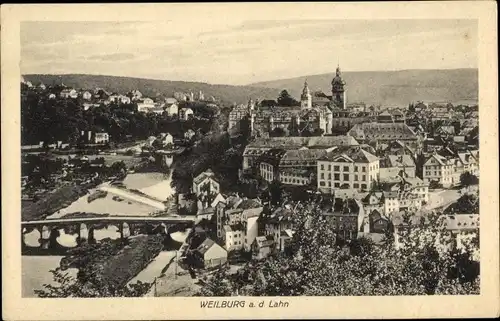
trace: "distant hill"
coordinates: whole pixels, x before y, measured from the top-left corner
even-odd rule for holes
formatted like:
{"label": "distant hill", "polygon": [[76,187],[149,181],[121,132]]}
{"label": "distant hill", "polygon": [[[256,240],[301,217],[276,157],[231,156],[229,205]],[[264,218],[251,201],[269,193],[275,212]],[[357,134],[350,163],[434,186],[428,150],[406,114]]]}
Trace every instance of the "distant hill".
{"label": "distant hill", "polygon": [[[419,100],[426,101],[473,104],[477,103],[478,91],[478,69],[454,69],[450,70],[412,70],[390,71],[348,72],[342,72],[343,77],[347,84],[347,102],[364,102],[368,104],[380,104],[384,106],[407,106],[409,102]],[[294,97],[299,98],[306,77],[311,90],[322,90],[329,95],[331,88],[330,83],[335,73],[327,74],[313,75],[250,84],[249,86],[272,88],[280,90],[285,89]]]}
{"label": "distant hill", "polygon": [[272,88],[260,88],[257,86],[242,86],[220,85],[210,84],[198,82],[191,82],[160,80],[126,77],[97,75],[77,74],[51,75],[43,74],[29,74],[23,76],[25,80],[31,82],[35,85],[42,82],[46,85],[63,84],[75,88],[92,89],[98,87],[110,91],[121,93],[125,93],[136,88],[146,96],[153,97],[160,95],[171,97],[174,92],[187,92],[192,91],[197,95],[200,90],[204,93],[206,98],[213,96],[228,104],[235,103],[245,103],[251,98],[256,98],[261,97],[275,99],[278,95],[280,91]]}

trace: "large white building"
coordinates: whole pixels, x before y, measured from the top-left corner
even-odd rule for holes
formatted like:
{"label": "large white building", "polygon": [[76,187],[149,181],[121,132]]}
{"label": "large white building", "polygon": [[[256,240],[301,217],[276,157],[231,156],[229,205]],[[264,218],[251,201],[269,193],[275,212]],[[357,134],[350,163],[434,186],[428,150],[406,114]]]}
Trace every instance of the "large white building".
{"label": "large white building", "polygon": [[318,160],[317,167],[317,186],[320,191],[326,192],[330,192],[334,189],[342,188],[346,189],[369,190],[373,183],[378,180],[380,168],[379,167],[379,158],[359,147],[352,147],[348,148],[340,148],[330,152],[326,155]]}

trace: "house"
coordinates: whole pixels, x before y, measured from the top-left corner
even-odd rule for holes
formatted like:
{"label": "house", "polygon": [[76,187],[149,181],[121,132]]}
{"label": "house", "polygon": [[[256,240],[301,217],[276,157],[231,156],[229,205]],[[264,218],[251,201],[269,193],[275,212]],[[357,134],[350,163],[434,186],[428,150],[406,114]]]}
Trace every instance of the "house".
{"label": "house", "polygon": [[364,217],[360,232],[362,232],[359,236],[365,236],[365,238],[367,234],[385,234],[390,231],[391,219],[387,216],[377,210],[372,210]]}
{"label": "house", "polygon": [[95,132],[93,136],[93,143],[96,144],[105,144],[109,142],[109,134],[105,132]]}
{"label": "house", "polygon": [[318,160],[317,165],[317,185],[319,191],[326,192],[330,192],[334,189],[343,188],[349,189],[368,190],[379,177],[379,158],[359,147],[349,147],[347,148],[339,148],[330,152],[326,155]]}
{"label": "house", "polygon": [[206,238],[193,252],[195,258],[202,267],[206,269],[215,267],[225,265],[227,261],[227,251],[215,242],[209,238]]}
{"label": "house", "polygon": [[[155,106],[154,102],[152,99],[148,98],[143,98],[145,99],[137,99],[136,101],[137,107],[137,111],[140,112],[146,112],[146,113],[153,109]],[[163,108],[162,111],[163,113]]]}
{"label": "house", "polygon": [[139,90],[132,90],[129,94],[128,96],[130,97],[132,101],[135,101],[142,98],[143,95],[142,94]]}
{"label": "house", "polygon": [[85,100],[90,100],[92,98],[92,94],[88,91],[86,91],[82,93],[82,98]]}
{"label": "house", "polygon": [[52,93],[48,95],[48,98],[51,99],[55,99],[56,97],[56,95]]}
{"label": "house", "polygon": [[46,89],[46,86],[42,83],[44,82],[40,82],[40,84],[38,86],[39,89],[44,90]]}
{"label": "house", "polygon": [[274,211],[269,215],[263,218],[264,230],[265,236],[272,236],[275,242],[275,246],[277,251],[283,252],[286,248],[293,235],[293,228],[294,228],[292,219],[293,215],[293,211],[289,209],[284,207],[280,207]]}
{"label": "house", "polygon": [[433,181],[437,183],[442,184],[442,186],[447,188],[452,186],[454,183],[453,176],[455,172],[454,168],[455,164],[453,157],[445,157],[434,152],[423,164],[423,169],[422,173],[424,182],[429,184]]}
{"label": "house", "polygon": [[196,134],[195,133],[192,129],[188,129],[184,134],[184,138],[187,140],[191,140]]}
{"label": "house", "polygon": [[181,108],[179,111],[179,118],[182,120],[186,121],[193,117],[194,115],[194,113],[192,109],[190,108]]}
{"label": "house", "polygon": [[370,191],[365,197],[360,200],[362,204],[366,213],[369,213],[375,210],[383,214],[387,214],[395,211],[399,211],[400,205],[398,195],[396,192],[386,191]]}
{"label": "house", "polygon": [[226,249],[229,251],[242,249],[246,251],[251,251],[251,246],[258,234],[258,220],[263,210],[263,208],[260,202],[253,200],[228,197],[224,202],[220,202],[216,205],[217,217],[217,237],[226,244]]}
{"label": "house", "polygon": [[257,260],[261,260],[267,257],[273,253],[275,251],[276,247],[276,243],[273,235],[268,235],[264,236],[260,236],[256,237],[254,242],[252,244],[252,258]]}
{"label": "house", "polygon": [[394,182],[386,183],[385,190],[389,192],[393,192],[397,193],[397,197],[399,201],[399,209],[410,209],[417,210],[421,209],[423,204],[428,202],[429,198],[428,189],[429,185],[419,178],[417,177],[407,177],[403,175],[399,177],[399,180]]}
{"label": "house", "polygon": [[130,104],[131,102],[130,98],[124,95],[119,95],[118,100],[119,103],[124,104]]}
{"label": "house", "polygon": [[236,223],[229,225],[229,224],[224,226],[225,240],[225,249],[229,252],[236,250],[240,250],[243,249],[245,241],[244,242],[245,236],[245,231],[246,229],[243,223]]}
{"label": "house", "polygon": [[192,186],[192,192],[200,199],[203,197],[207,197],[211,195],[214,197],[219,193],[220,189],[220,185],[215,178],[215,174],[209,169],[207,171],[203,172],[194,178]]}
{"label": "house", "polygon": [[177,115],[179,113],[179,109],[177,104],[175,103],[170,104],[166,103],[164,107],[164,111],[168,114],[166,115],[172,116]]}
{"label": "house", "polygon": [[68,88],[69,89],[63,89],[60,93],[60,97],[63,98],[69,98],[76,99],[78,96],[77,90]]}

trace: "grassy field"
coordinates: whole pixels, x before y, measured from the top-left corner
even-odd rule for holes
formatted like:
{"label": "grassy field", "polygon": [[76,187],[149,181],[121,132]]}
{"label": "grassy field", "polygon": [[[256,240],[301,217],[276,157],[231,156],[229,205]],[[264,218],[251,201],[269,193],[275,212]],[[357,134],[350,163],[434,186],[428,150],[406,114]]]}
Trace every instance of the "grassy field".
{"label": "grassy field", "polygon": [[34,203],[23,206],[21,212],[23,221],[38,220],[43,219],[55,212],[63,208],[68,206],[79,198],[87,193],[87,189],[83,186],[79,185],[73,186],[64,186],[51,193],[46,197]]}

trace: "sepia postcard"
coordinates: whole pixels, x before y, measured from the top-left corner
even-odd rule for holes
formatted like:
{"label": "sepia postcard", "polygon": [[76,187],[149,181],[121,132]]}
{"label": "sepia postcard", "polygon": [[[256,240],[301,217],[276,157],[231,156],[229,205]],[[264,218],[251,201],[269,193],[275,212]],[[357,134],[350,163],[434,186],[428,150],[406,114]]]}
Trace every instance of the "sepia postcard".
{"label": "sepia postcard", "polygon": [[2,161],[2,313],[5,320],[113,320],[314,318],[366,318],[495,317],[500,315],[497,13],[494,1],[425,1],[421,2],[338,3],[228,3],[5,5],[1,7]]}

